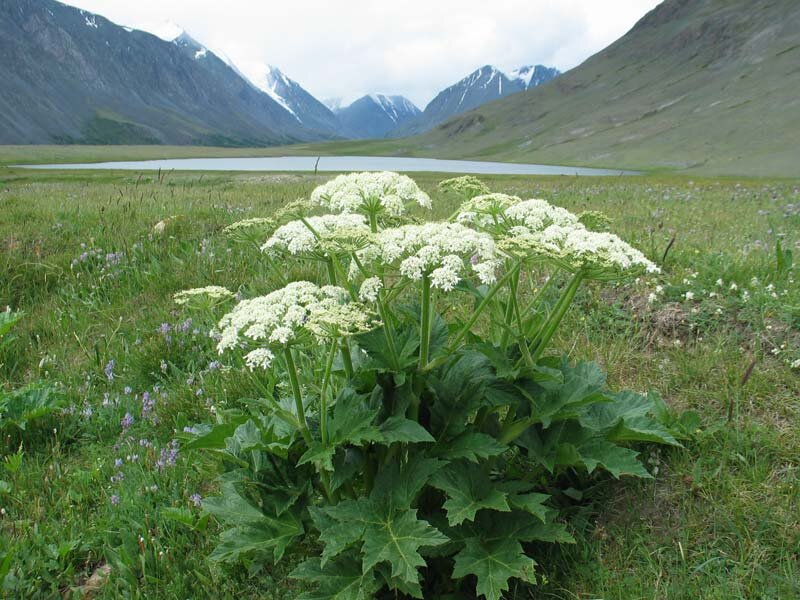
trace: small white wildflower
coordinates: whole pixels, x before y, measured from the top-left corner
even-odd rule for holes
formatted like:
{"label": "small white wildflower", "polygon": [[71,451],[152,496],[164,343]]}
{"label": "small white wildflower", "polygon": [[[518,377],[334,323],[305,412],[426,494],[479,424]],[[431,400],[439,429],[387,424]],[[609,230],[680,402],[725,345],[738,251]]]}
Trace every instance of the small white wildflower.
{"label": "small white wildflower", "polygon": [[731,291],[735,291],[738,290],[738,285],[734,282],[732,282],[729,288]]}
{"label": "small white wildflower", "polygon": [[201,300],[206,299],[216,303],[235,298],[234,294],[226,288],[221,286],[207,286],[200,288],[195,288],[181,291],[174,294],[173,299],[176,304],[181,305],[185,305],[194,300]]}
{"label": "small white wildflower", "polygon": [[795,359],[791,364],[791,368],[794,369],[800,369],[800,359]]}
{"label": "small white wildflower", "polygon": [[654,303],[657,299],[658,297],[656,293],[651,292],[648,296],[648,303]]}
{"label": "small white wildflower", "polygon": [[663,293],[663,291],[664,289],[662,285],[656,285],[655,289],[655,293],[659,294]]}
{"label": "small white wildflower", "polygon": [[724,285],[724,281],[720,278],[718,280],[717,278],[716,285],[720,287],[721,287]]}
{"label": "small white wildflower", "polygon": [[693,300],[694,298],[694,293],[690,291],[686,291],[684,295],[684,299],[687,301]]}
{"label": "small white wildflower", "polygon": [[367,302],[372,303],[376,301],[383,284],[379,277],[369,277],[361,284],[358,295],[359,299],[363,302]]}

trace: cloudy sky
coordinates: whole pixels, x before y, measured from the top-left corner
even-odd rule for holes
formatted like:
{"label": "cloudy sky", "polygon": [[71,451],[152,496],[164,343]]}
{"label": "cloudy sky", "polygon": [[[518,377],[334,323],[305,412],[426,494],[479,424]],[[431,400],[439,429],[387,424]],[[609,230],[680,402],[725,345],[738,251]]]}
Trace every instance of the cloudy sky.
{"label": "cloudy sky", "polygon": [[369,92],[404,94],[422,108],[436,93],[486,63],[508,70],[524,64],[543,64],[565,70],[572,68],[625,33],[660,0],[340,0],[65,0],[69,4],[100,14],[119,24],[163,34],[173,22],[209,48],[226,53],[245,74],[256,80],[264,64],[273,64],[319,98],[341,97],[347,102]]}

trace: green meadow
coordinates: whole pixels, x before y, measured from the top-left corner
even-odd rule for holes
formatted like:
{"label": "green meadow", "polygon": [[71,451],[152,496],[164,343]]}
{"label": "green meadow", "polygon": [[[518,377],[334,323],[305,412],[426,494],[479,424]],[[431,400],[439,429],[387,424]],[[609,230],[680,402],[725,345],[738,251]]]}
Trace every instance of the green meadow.
{"label": "green meadow", "polygon": [[[199,504],[215,491],[215,463],[205,455],[180,449],[184,428],[215,421],[215,413],[234,405],[257,384],[223,367],[208,332],[214,324],[195,318],[172,302],[174,292],[205,285],[223,285],[248,297],[274,290],[273,266],[253,248],[231,244],[221,231],[229,224],[250,217],[269,216],[286,203],[308,195],[330,175],[230,173],[34,172],[0,166],[0,307],[24,312],[9,344],[0,345],[0,389],[13,389],[38,381],[51,386],[59,396],[60,410],[29,422],[24,430],[0,420],[0,595],[11,598],[295,598],[299,585],[286,577],[293,564],[272,571],[256,560],[223,565],[208,560],[221,526]],[[681,448],[647,449],[645,459],[652,480],[599,477],[591,488],[575,494],[567,525],[577,544],[541,549],[536,558],[547,581],[535,588],[512,587],[508,598],[611,599],[800,598],[800,329],[800,181],[645,175],[608,178],[482,176],[492,190],[551,202],[575,212],[602,211],[612,222],[612,230],[662,267],[662,274],[610,287],[591,284],[581,289],[552,346],[572,358],[596,361],[607,371],[612,389],[657,390],[673,410],[696,410],[702,422]],[[0,164],[75,160],[254,154],[244,150],[43,148],[0,148]],[[433,199],[433,218],[448,218],[457,204],[436,190],[445,175],[419,174],[412,176]],[[168,218],[163,233],[153,227]]]}

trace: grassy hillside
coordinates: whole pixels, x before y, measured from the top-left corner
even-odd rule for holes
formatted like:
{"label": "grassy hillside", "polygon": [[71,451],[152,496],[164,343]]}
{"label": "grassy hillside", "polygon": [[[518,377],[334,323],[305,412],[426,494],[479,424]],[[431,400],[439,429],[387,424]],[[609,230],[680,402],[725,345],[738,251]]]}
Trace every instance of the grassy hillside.
{"label": "grassy hillside", "polygon": [[640,21],[627,35],[573,70],[538,88],[494,102],[446,123],[426,135],[413,139],[413,145],[429,155],[618,167],[679,169],[710,174],[795,175],[800,161],[797,133],[800,129],[800,4],[793,0],[667,0]]}
{"label": "grassy hillside", "polygon": [[[230,174],[32,173],[12,172],[0,184],[0,304],[26,311],[13,346],[0,350],[0,382],[14,387],[39,378],[64,390],[66,411],[0,439],[0,596],[12,598],[295,598],[299,592],[283,571],[265,571],[256,564],[222,568],[207,561],[218,527],[197,508],[195,495],[213,496],[215,472],[197,456],[181,449],[172,465],[157,469],[155,462],[187,424],[213,420],[214,406],[232,406],[254,388],[237,374],[209,366],[219,358],[210,340],[170,301],[174,291],[210,283],[236,288],[246,280],[255,294],[273,286],[262,255],[227,242],[221,228],[243,218],[266,215],[328,178],[292,174]],[[776,240],[799,254],[800,192],[796,182],[659,178],[485,177],[492,189],[544,198],[574,211],[601,210],[614,221],[613,229],[664,266],[661,277],[608,290],[590,286],[581,292],[557,341],[557,350],[602,363],[614,388],[658,389],[671,406],[698,410],[703,425],[685,448],[648,455],[653,481],[604,480],[575,506],[569,526],[579,543],[567,551],[536,555],[549,579],[533,598],[659,598],[682,599],[793,598],[799,596],[800,498],[800,377],[792,364],[800,358],[800,290],[797,271],[776,257]],[[437,175],[414,176],[433,197],[436,217],[452,214],[454,203],[436,192]],[[153,235],[153,224],[170,215],[180,215],[166,236]],[[149,418],[141,418],[145,390],[156,400]],[[136,420],[126,431],[120,423],[129,411]],[[525,589],[508,598],[532,598]]]}

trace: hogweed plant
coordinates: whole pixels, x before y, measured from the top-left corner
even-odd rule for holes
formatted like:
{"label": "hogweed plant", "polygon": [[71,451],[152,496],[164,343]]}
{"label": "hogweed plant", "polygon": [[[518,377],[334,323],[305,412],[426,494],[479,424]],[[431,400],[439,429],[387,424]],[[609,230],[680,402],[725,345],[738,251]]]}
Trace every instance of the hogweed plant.
{"label": "hogweed plant", "polygon": [[[235,408],[217,413],[217,423],[197,426],[185,447],[211,451],[219,457],[221,494],[202,503],[225,527],[213,559],[298,563],[291,576],[301,582],[302,598],[438,597],[476,593],[490,600],[500,599],[512,578],[531,585],[545,575],[536,564],[543,545],[573,542],[559,508],[565,499],[562,489],[588,483],[602,471],[618,476],[650,477],[632,444],[651,443],[678,445],[679,422],[671,418],[657,396],[608,391],[599,366],[549,355],[553,339],[583,281],[617,281],[658,270],[646,257],[613,234],[588,230],[574,214],[545,202],[490,192],[475,178],[448,181],[443,187],[465,199],[461,209],[446,222],[408,222],[407,208],[430,208],[431,200],[410,178],[392,173],[359,173],[339,176],[315,190],[305,208],[274,222],[260,245],[265,259],[285,269],[290,260],[317,267],[319,281],[295,281],[264,296],[243,299],[217,322],[217,349],[235,370],[260,382],[260,397],[239,399]],[[177,294],[178,303],[206,294],[225,301],[231,297],[215,287]],[[309,206],[321,207],[334,213],[309,217]],[[228,230],[263,228],[266,220]],[[533,285],[549,275],[541,290]]]}

